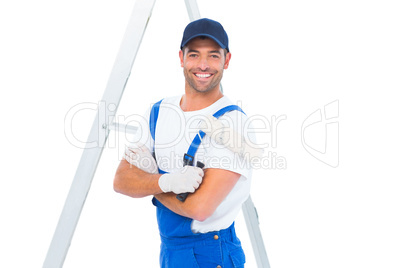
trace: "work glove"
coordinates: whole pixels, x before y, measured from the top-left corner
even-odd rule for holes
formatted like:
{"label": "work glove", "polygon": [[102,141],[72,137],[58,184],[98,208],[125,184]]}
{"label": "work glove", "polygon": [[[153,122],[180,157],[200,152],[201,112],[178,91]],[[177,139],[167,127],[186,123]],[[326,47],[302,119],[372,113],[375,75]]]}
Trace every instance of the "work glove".
{"label": "work glove", "polygon": [[124,157],[126,161],[148,173],[155,174],[159,173],[158,171],[158,167],[156,162],[150,151],[148,150],[146,146],[140,143],[135,144],[129,147],[127,146],[125,150],[125,153]]}
{"label": "work glove", "polygon": [[176,172],[163,174],[159,179],[158,183],[163,192],[174,192],[175,194],[188,193],[186,192],[192,193],[198,188],[202,181],[204,174],[203,170],[200,168],[192,166],[185,166]]}

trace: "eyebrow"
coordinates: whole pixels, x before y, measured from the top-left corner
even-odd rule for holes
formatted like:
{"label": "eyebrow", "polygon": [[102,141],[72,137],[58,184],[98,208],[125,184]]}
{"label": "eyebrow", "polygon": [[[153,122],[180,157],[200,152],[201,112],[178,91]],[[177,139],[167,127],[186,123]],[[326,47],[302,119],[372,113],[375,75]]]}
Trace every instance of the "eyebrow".
{"label": "eyebrow", "polygon": [[[186,53],[201,53],[197,50],[191,49]],[[207,52],[211,54],[215,53],[220,54],[220,51],[218,50],[215,50]]]}
{"label": "eyebrow", "polygon": [[199,53],[199,51],[191,49],[190,49],[186,52],[189,53]]}

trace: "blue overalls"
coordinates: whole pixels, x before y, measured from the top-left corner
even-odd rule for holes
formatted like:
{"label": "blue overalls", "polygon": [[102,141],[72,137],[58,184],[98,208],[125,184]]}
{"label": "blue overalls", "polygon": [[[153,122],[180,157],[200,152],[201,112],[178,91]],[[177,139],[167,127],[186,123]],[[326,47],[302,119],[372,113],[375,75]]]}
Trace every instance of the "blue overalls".
{"label": "blue overalls", "polygon": [[[237,237],[235,232],[234,223],[228,228],[223,230],[206,233],[193,233],[191,229],[192,219],[176,214],[162,204],[157,199],[153,198],[152,201],[156,207],[157,219],[161,239],[160,268],[215,268],[219,267],[230,268],[239,268],[244,267],[245,257],[240,241]],[[155,131],[161,100],[152,107],[150,118],[150,129],[152,138],[155,140]],[[188,158],[193,158],[205,134],[204,132],[200,131],[200,135],[196,135],[185,157],[184,162]],[[217,118],[227,112],[234,110],[238,110],[242,112],[241,108],[235,105],[231,105],[223,108],[213,115]],[[160,174],[165,171],[159,170]]]}

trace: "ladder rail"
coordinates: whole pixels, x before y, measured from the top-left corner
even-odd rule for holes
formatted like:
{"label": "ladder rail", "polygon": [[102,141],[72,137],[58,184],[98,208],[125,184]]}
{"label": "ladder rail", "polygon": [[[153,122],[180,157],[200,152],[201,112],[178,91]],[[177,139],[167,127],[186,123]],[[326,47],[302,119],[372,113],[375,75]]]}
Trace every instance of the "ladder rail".
{"label": "ladder rail", "polygon": [[196,0],[185,0],[185,2],[186,6],[190,21],[193,21],[201,18],[200,12],[198,7],[197,2]]}
{"label": "ladder rail", "polygon": [[[105,105],[100,106],[89,134],[87,145],[83,152],[66,200],[44,262],[43,268],[53,268],[62,267],[72,240],[83,207],[99,162],[104,146],[109,134],[109,118],[114,118],[117,109],[132,68],[135,58],[139,48],[156,0],[137,0],[135,4],[122,42],[113,67],[102,99]],[[105,108],[110,104],[114,104],[116,108],[111,111]],[[98,142],[96,147],[92,145],[93,140]]]}
{"label": "ladder rail", "polygon": [[243,213],[250,238],[256,262],[258,268],[270,268],[270,265],[268,259],[261,232],[259,227],[259,223],[257,211],[252,201],[251,196],[243,203],[242,208]]}

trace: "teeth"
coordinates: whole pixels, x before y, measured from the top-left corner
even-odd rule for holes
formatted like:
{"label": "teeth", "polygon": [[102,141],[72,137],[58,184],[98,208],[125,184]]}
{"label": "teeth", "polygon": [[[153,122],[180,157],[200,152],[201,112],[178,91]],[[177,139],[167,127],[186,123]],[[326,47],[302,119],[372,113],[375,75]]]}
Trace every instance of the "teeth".
{"label": "teeth", "polygon": [[207,78],[211,76],[211,74],[196,74],[197,77],[202,78]]}

